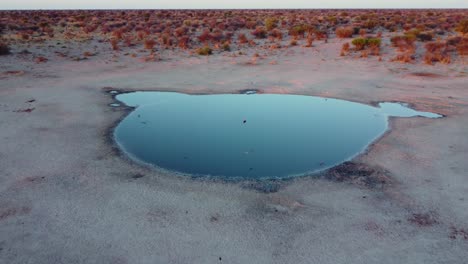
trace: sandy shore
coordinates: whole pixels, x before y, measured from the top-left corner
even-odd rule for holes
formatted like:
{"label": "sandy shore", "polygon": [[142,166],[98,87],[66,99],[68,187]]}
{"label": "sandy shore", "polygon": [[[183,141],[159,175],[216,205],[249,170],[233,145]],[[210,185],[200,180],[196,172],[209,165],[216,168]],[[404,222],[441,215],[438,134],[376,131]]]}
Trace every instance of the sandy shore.
{"label": "sandy shore", "polygon": [[[165,53],[162,61],[145,63],[138,59],[110,52],[78,62],[53,57],[43,64],[34,64],[33,55],[0,56],[0,263],[466,263],[468,256],[468,66],[459,61],[448,65],[399,64],[375,58],[359,59],[337,56],[342,43],[335,39],[326,48],[294,48],[260,57],[252,64],[250,55],[233,57],[220,55],[205,57]],[[391,121],[392,129],[363,155],[353,161],[385,181],[378,184],[366,184],[366,179],[358,175],[352,180],[341,181],[331,177],[307,177],[282,183],[277,192],[266,193],[242,183],[225,183],[190,179],[148,169],[132,162],[119,152],[109,135],[113,127],[128,111],[124,108],[111,108],[112,96],[105,92],[110,88],[126,90],[163,90],[190,93],[235,93],[243,89],[258,89],[267,93],[288,93],[332,97],[370,104],[380,101],[401,101],[410,103],[415,109],[445,114],[443,119],[397,118]]]}

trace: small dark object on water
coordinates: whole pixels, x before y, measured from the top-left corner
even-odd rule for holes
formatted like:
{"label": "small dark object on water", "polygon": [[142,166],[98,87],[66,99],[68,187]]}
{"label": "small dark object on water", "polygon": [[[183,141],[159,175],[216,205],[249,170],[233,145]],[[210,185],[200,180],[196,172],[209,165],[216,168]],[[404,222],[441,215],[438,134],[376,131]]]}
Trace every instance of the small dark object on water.
{"label": "small dark object on water", "polygon": [[27,103],[32,103],[36,101],[35,99],[30,99],[32,100],[28,100]]}
{"label": "small dark object on water", "polygon": [[245,120],[243,120],[244,125],[247,121]]}

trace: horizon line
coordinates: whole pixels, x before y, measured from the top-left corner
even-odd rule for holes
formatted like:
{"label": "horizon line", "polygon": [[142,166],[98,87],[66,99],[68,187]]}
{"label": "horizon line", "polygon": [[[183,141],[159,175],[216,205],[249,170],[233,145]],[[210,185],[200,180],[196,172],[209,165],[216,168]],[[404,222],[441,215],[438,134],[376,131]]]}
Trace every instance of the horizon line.
{"label": "horizon line", "polygon": [[43,8],[29,9],[25,8],[15,9],[0,9],[0,11],[68,11],[72,10],[91,11],[95,11],[99,10],[106,11],[118,10],[122,11],[127,10],[166,10],[175,11],[180,10],[184,11],[195,10],[246,10],[435,10],[466,9],[468,12],[468,7],[408,7],[400,8],[396,7],[380,8],[376,7],[362,8],[361,7],[357,8],[347,7],[339,8],[335,7],[315,8],[218,8],[213,8]]}

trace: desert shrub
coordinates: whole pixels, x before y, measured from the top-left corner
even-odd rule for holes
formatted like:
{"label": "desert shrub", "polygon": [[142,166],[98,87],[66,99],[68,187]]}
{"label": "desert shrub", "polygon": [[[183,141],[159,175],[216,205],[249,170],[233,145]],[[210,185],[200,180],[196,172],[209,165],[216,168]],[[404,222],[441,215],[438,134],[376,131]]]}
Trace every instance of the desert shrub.
{"label": "desert shrub", "polygon": [[432,34],[428,32],[422,32],[417,34],[416,33],[416,38],[421,41],[432,41],[433,37],[433,34]]}
{"label": "desert shrub", "polygon": [[89,57],[97,55],[95,54],[97,53],[93,53],[89,51],[85,51],[83,54],[84,57]]}
{"label": "desert shrub", "polygon": [[173,42],[173,39],[172,39],[170,34],[168,33],[163,33],[160,38],[160,43],[161,43],[167,47],[168,47],[172,46]]}
{"label": "desert shrub", "polygon": [[280,40],[282,40],[283,36],[281,31],[277,29],[273,29],[270,33],[269,35],[274,38]]}
{"label": "desert shrub", "polygon": [[112,35],[115,39],[119,40],[123,38],[123,30],[119,29],[117,29],[116,31],[115,29],[112,33]]}
{"label": "desert shrub", "polygon": [[139,41],[140,39],[140,41],[144,39],[145,39],[145,38],[148,34],[148,33],[142,30],[141,30],[137,32],[137,37]]}
{"label": "desert shrub", "polygon": [[[317,39],[317,40],[326,39],[328,38],[327,32],[326,31],[318,30],[314,30],[313,32],[315,35]],[[310,28],[309,31],[308,29],[310,35],[312,32]]]}
{"label": "desert shrub", "polygon": [[196,51],[197,54],[203,56],[207,56],[212,54],[212,49],[208,46],[204,46],[206,47],[198,48]]}
{"label": "desert shrub", "polygon": [[444,49],[446,47],[446,43],[442,42],[430,42],[425,45],[426,50],[430,52],[435,52]]}
{"label": "desert shrub", "polygon": [[312,35],[310,33],[307,37],[306,43],[305,47],[312,47],[313,41],[314,39]]}
{"label": "desert shrub", "polygon": [[327,16],[327,21],[332,24],[336,24],[337,22],[337,17],[335,16],[329,16],[328,18]]}
{"label": "desert shrub", "polygon": [[44,63],[48,61],[48,59],[42,56],[37,57],[35,58],[35,62],[39,64],[40,63]]}
{"label": "desert shrub", "polygon": [[230,47],[229,43],[225,42],[227,43],[225,43],[222,45],[222,49],[225,51],[231,51],[231,47]]}
{"label": "desert shrub", "polygon": [[416,38],[414,35],[410,34],[405,34],[407,35],[398,35],[391,38],[390,40],[393,46],[397,47],[402,42],[407,43],[405,44],[411,45],[413,44]]}
{"label": "desert shrub", "polygon": [[238,35],[238,39],[240,44],[244,44],[249,42],[245,34],[241,33]]}
{"label": "desert shrub", "polygon": [[368,38],[366,44],[371,47],[380,47],[381,45],[381,39],[377,38]]}
{"label": "desert shrub", "polygon": [[10,54],[10,50],[9,46],[6,43],[0,42],[0,55],[6,55]]}
{"label": "desert shrub", "polygon": [[363,27],[367,28],[368,29],[372,29],[377,26],[378,22],[374,20],[368,20],[363,23]]}
{"label": "desert shrub", "polygon": [[203,42],[207,42],[207,41],[212,39],[212,36],[209,30],[205,30],[198,36],[198,40],[203,43]]}
{"label": "desert shrub", "polygon": [[128,35],[124,37],[124,42],[127,47],[131,47],[134,46],[133,40],[133,36],[132,35]]}
{"label": "desert shrub", "polygon": [[255,30],[250,33],[255,36],[257,38],[266,38],[267,34],[267,32],[265,28],[261,26],[257,26]]}
{"label": "desert shrub", "polygon": [[468,19],[464,19],[466,20],[461,21],[456,28],[456,32],[457,31],[464,35],[467,34],[468,34]]}
{"label": "desert shrub", "polygon": [[362,50],[367,47],[370,47],[372,52],[372,54],[377,55],[381,44],[381,39],[377,38],[357,38],[352,41],[352,44],[355,46],[356,50]]}
{"label": "desert shrub", "polygon": [[468,55],[468,37],[465,37],[458,43],[456,47],[458,52],[460,56],[464,56]]}
{"label": "desert shrub", "polygon": [[430,42],[425,45],[426,51],[424,55],[424,62],[427,64],[431,64],[434,62],[439,62],[447,64],[450,63],[451,59],[450,55],[449,55],[446,42]]}
{"label": "desert shrub", "polygon": [[360,28],[358,27],[354,27],[353,30],[353,35],[359,34],[360,30]]}
{"label": "desert shrub", "polygon": [[414,59],[414,51],[406,51],[406,52],[399,54],[398,54],[391,60],[393,61],[397,61],[407,63],[412,62]]}
{"label": "desert shrub", "polygon": [[309,27],[305,25],[301,24],[303,25],[296,25],[290,28],[289,32],[288,32],[290,36],[299,37],[304,37],[305,32],[309,30]]}
{"label": "desert shrub", "polygon": [[363,28],[362,27],[359,31],[359,35],[362,37],[365,37],[366,33],[367,35],[367,30]]}
{"label": "desert shrub", "polygon": [[352,37],[353,33],[354,33],[354,29],[351,27],[338,27],[335,32],[337,36],[337,37],[342,38],[348,38]]}
{"label": "desert shrub", "polygon": [[212,38],[211,36],[212,41],[216,42],[220,42],[225,39],[225,36],[221,30],[218,29],[216,30],[212,33]]}
{"label": "desert shrub", "polygon": [[367,40],[364,38],[355,38],[357,39],[353,39],[352,44],[357,48],[355,49],[360,50],[364,49],[364,48],[367,44]]}
{"label": "desert shrub", "polygon": [[148,39],[144,41],[144,48],[150,50],[152,50],[156,44],[156,41],[152,39]]}
{"label": "desert shrub", "polygon": [[456,46],[462,41],[462,37],[458,36],[453,37],[447,38],[446,42],[448,46],[449,45]]}
{"label": "desert shrub", "polygon": [[187,49],[189,47],[190,37],[188,36],[182,36],[178,38],[178,46],[183,49]]}
{"label": "desert shrub", "polygon": [[192,21],[190,20],[184,20],[183,23],[185,26],[190,27],[192,25]]}
{"label": "desert shrub", "polygon": [[118,40],[113,38],[113,39],[110,40],[110,45],[111,43],[112,50],[119,50],[118,44],[119,42]]}
{"label": "desert shrub", "polygon": [[275,28],[277,27],[277,19],[275,18],[266,18],[265,20],[265,24],[266,30],[270,31]]}
{"label": "desert shrub", "polygon": [[253,29],[257,26],[257,22],[252,20],[247,21],[245,23],[245,27],[248,29]]}
{"label": "desert shrub", "polygon": [[176,37],[180,37],[184,35],[188,32],[188,28],[186,27],[178,27],[180,28],[175,29],[174,33]]}
{"label": "desert shrub", "polygon": [[347,42],[342,45],[342,49],[340,49],[344,52],[348,52],[350,48],[350,44]]}

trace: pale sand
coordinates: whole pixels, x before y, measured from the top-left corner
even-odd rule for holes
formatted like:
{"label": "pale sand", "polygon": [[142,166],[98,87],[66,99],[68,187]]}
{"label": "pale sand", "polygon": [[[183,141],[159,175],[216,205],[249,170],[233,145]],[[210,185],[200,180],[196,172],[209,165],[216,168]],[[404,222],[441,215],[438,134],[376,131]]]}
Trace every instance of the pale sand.
{"label": "pale sand", "polygon": [[[121,56],[112,62],[110,54],[101,54],[86,61],[74,62],[52,57],[46,64],[34,64],[31,56],[0,56],[0,71],[23,70],[25,74],[0,74],[0,263],[347,263],[466,263],[468,256],[468,67],[460,61],[453,64],[432,66],[390,63],[386,54],[382,63],[377,58],[357,59],[337,57],[341,43],[329,43],[311,48],[296,47],[258,60],[256,65],[246,65],[251,55],[233,58],[221,55],[183,58],[166,51],[161,62],[142,63],[137,59]],[[327,96],[372,104],[379,101],[403,101],[412,104],[416,109],[444,114],[442,119],[408,118],[391,120],[392,130],[355,161],[386,171],[391,183],[375,188],[353,182],[343,182],[307,177],[283,183],[278,192],[267,194],[248,188],[244,184],[194,180],[141,167],[123,156],[110,138],[111,129],[126,113],[125,109],[108,107],[113,100],[103,87],[127,90],[165,90],[189,93],[234,93],[242,89],[260,89],[265,92]],[[429,77],[413,76],[415,72],[432,72],[443,76]],[[30,113],[14,111],[32,109]]]}

